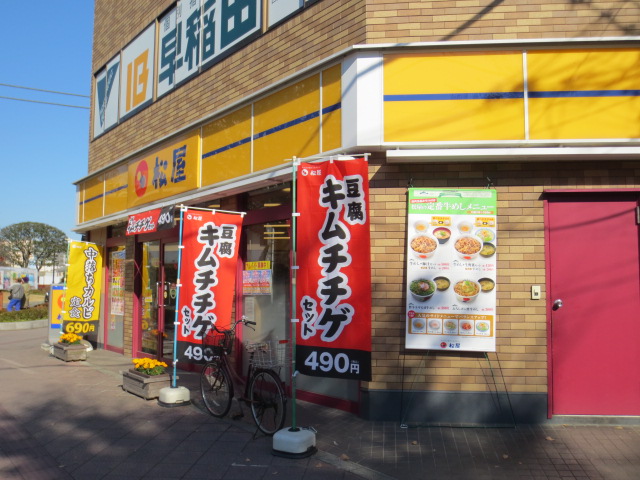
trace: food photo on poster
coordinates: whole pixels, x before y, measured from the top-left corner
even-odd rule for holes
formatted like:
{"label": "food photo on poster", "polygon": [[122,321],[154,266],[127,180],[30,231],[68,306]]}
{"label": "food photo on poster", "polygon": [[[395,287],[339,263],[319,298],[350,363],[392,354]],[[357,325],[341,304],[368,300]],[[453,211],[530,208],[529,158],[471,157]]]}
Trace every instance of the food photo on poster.
{"label": "food photo on poster", "polygon": [[407,349],[427,349],[494,352],[496,347],[496,273],[498,241],[496,190],[490,189],[472,189],[464,190],[411,188],[408,193],[407,230],[406,327],[405,344]]}

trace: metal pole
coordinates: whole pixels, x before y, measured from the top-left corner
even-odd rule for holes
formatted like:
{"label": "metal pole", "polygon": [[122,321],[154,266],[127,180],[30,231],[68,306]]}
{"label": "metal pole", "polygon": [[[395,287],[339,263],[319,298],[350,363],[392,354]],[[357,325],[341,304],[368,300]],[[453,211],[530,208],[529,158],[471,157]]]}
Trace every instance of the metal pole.
{"label": "metal pole", "polygon": [[291,373],[292,383],[292,424],[291,431],[297,431],[296,416],[296,378],[297,374],[296,367],[296,348],[297,330],[296,325],[298,321],[297,316],[297,294],[296,290],[297,274],[298,267],[297,262],[297,192],[297,168],[299,164],[295,156],[293,157],[292,168],[293,168],[292,177],[292,274],[292,313],[291,317],[292,327],[292,369]]}
{"label": "metal pole", "polygon": [[179,306],[180,294],[181,280],[180,276],[181,272],[182,252],[183,246],[183,213],[185,209],[184,205],[180,205],[180,224],[179,235],[178,258],[176,289],[176,295],[174,317],[174,328],[173,351],[173,371],[171,387],[173,388],[177,388],[177,358],[178,340],[177,342],[179,323]]}

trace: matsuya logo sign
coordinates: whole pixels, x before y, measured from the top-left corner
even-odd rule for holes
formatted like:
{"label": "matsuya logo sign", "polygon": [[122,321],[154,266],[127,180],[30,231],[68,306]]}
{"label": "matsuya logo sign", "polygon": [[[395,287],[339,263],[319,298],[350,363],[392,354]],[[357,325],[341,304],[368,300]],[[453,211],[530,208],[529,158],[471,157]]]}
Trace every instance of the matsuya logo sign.
{"label": "matsuya logo sign", "polygon": [[138,197],[142,197],[146,193],[148,182],[149,175],[147,162],[143,159],[138,165],[135,173],[134,184],[135,192]]}
{"label": "matsuya logo sign", "polygon": [[164,147],[152,152],[144,158],[130,162],[128,166],[128,189],[127,198],[128,208],[141,205],[198,188],[199,140],[199,131],[194,131],[189,135]]}

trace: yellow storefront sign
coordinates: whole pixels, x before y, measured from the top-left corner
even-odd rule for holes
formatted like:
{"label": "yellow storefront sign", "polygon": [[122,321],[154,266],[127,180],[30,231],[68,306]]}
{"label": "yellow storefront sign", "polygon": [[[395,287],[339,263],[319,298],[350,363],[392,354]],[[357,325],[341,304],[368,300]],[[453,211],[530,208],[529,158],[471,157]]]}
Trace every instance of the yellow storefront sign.
{"label": "yellow storefront sign", "polygon": [[143,158],[131,161],[128,166],[128,178],[127,199],[128,207],[134,207],[195,189],[199,187],[199,132],[196,131],[185,137],[151,153]]}
{"label": "yellow storefront sign", "polygon": [[601,49],[597,50],[560,50],[532,51],[527,54],[527,61],[529,77],[529,106],[531,139],[640,138],[640,123],[637,116],[640,111],[640,97],[637,93],[640,75],[640,51],[636,49]]}
{"label": "yellow storefront sign", "polygon": [[319,75],[314,75],[256,102],[254,106],[254,170],[257,171],[276,166],[282,166],[285,160],[294,156],[304,157],[318,153],[320,147],[319,143],[320,121],[319,111],[320,101]]}
{"label": "yellow storefront sign", "polygon": [[103,175],[99,175],[83,182],[80,192],[79,219],[80,223],[102,217],[104,213],[103,207],[104,203],[104,180]]}
{"label": "yellow storefront sign", "polygon": [[495,140],[521,140],[525,138],[525,111],[522,91],[523,79],[522,52],[465,52],[461,53],[385,55],[384,60],[384,118],[385,142],[422,141],[472,141]]}

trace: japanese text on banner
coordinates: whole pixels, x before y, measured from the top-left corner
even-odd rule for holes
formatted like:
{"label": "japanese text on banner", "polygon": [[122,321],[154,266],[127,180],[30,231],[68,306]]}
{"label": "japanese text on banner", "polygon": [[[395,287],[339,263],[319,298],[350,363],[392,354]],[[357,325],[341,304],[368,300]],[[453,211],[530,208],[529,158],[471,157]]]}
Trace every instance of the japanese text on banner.
{"label": "japanese text on banner", "polygon": [[100,315],[101,280],[102,274],[102,252],[100,247],[93,243],[79,242],[70,242],[69,257],[69,265],[67,275],[67,288],[64,305],[64,331],[76,333],[80,335],[95,332]]}
{"label": "japanese text on banner", "polygon": [[360,159],[312,164],[302,163],[299,168],[297,200],[299,212],[297,260],[299,267],[297,282],[298,305],[301,310],[301,322],[297,340],[296,359],[297,370],[306,375],[367,380],[371,376],[370,271],[370,247],[368,201],[368,176],[367,161]]}
{"label": "japanese text on banner", "polygon": [[211,359],[211,352],[203,350],[203,339],[211,325],[215,324],[220,330],[230,325],[236,279],[238,244],[240,238],[242,215],[196,210],[186,210],[183,221],[183,246],[180,273],[181,284],[178,309],[179,315],[179,325],[177,330],[178,350],[178,358],[189,363],[199,363]]}

